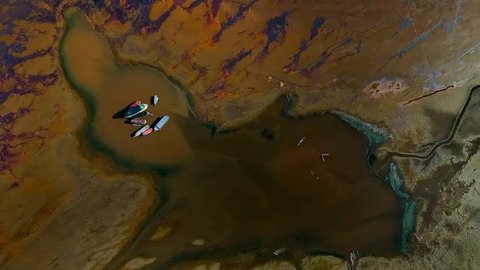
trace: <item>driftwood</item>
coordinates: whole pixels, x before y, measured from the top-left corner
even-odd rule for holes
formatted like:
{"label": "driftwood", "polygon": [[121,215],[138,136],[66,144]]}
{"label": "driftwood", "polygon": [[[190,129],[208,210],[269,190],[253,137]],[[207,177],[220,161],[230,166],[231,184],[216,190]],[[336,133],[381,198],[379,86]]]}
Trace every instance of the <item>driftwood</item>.
{"label": "driftwood", "polygon": [[349,255],[348,259],[347,260],[347,266],[348,270],[358,270],[358,263],[360,256],[358,250],[352,250]]}

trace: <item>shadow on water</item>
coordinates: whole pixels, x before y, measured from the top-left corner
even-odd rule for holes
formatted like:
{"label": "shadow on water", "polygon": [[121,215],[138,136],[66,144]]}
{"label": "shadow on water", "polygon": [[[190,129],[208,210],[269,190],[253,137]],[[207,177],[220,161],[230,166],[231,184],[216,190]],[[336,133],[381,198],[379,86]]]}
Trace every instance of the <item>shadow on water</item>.
{"label": "shadow on water", "polygon": [[125,108],[115,113],[112,117],[112,119],[118,119],[123,118],[129,107],[130,106],[126,106]]}
{"label": "shadow on water", "polygon": [[[130,105],[125,106],[122,110],[121,110],[115,113],[112,117],[112,119],[117,119],[124,118],[124,117],[126,113],[130,107]],[[138,116],[141,117],[143,116]],[[146,113],[145,114],[146,116]]]}
{"label": "shadow on water", "polygon": [[[154,166],[178,165],[181,169],[168,177],[159,174],[158,183],[165,194],[160,206],[147,220],[135,238],[110,264],[106,269],[120,269],[124,263],[137,256],[158,258],[147,269],[161,269],[187,260],[230,257],[242,252],[257,253],[256,261],[271,257],[274,251],[286,247],[285,257],[299,259],[304,255],[321,252],[342,255],[355,248],[369,255],[390,256],[400,253],[396,242],[400,233],[403,206],[388,185],[369,171],[366,155],[369,144],[368,139],[350,125],[333,115],[323,115],[295,120],[287,113],[292,100],[281,96],[253,121],[236,130],[213,132],[189,116],[187,100],[180,89],[171,83],[165,75],[157,70],[140,65],[118,66],[105,41],[91,27],[80,12],[71,12],[67,16],[67,29],[61,47],[62,64],[66,75],[74,87],[92,105],[89,135],[117,156],[142,164],[147,163]],[[112,121],[110,117],[116,109],[136,99],[147,99],[154,94],[158,95],[162,105],[151,108],[158,115],[169,114],[171,119],[162,131],[149,136],[133,139],[128,136],[134,129],[120,121]],[[168,232],[156,237],[162,230]]]}

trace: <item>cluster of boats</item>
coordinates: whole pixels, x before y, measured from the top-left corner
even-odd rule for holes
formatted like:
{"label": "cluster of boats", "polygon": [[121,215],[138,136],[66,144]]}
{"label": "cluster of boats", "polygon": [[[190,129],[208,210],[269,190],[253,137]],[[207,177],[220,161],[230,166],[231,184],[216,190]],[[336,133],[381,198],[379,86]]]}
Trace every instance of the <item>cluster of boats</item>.
{"label": "cluster of boats", "polygon": [[[128,107],[125,112],[123,117],[125,118],[127,123],[140,127],[139,129],[132,134],[133,137],[146,136],[157,131],[161,130],[170,119],[169,115],[164,115],[155,119],[152,124],[148,124],[148,121],[145,117],[152,114],[147,111],[149,105],[140,101],[133,101]],[[155,106],[158,102],[158,97],[153,95],[152,100],[152,104]]]}

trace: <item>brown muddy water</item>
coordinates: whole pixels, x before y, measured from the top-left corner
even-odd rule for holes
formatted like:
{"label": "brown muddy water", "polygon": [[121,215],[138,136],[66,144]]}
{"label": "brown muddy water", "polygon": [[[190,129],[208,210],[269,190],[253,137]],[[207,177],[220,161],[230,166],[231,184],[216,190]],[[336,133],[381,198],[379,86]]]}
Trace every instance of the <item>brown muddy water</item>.
{"label": "brown muddy water", "polygon": [[[283,247],[287,249],[283,256],[321,252],[343,255],[352,249],[358,249],[364,254],[387,256],[398,254],[396,240],[400,233],[402,206],[388,184],[371,174],[366,162],[367,139],[353,128],[333,115],[326,115],[294,120],[281,115],[287,103],[281,98],[271,105],[252,123],[236,130],[214,135],[191,115],[185,93],[158,70],[142,65],[119,65],[106,42],[91,26],[83,14],[73,9],[66,13],[67,29],[61,47],[62,61],[66,76],[90,107],[89,131],[91,136],[110,151],[110,155],[127,160],[132,164],[148,164],[149,168],[174,166],[180,168],[167,177],[158,175],[156,184],[162,189],[161,203],[147,220],[134,240],[109,265],[109,269],[117,269],[127,261],[138,256],[158,259],[148,267],[155,269],[162,268],[187,260],[225,257],[245,252],[274,256],[273,251]],[[156,115],[169,114],[171,119],[162,131],[147,137],[135,138],[129,136],[136,129],[119,119],[112,119],[113,114],[135,99],[147,101],[153,93],[159,96],[159,104],[149,110]],[[320,153],[330,153],[324,162],[320,157]],[[159,228],[162,235],[153,237]],[[304,137],[303,143],[297,144]]]}

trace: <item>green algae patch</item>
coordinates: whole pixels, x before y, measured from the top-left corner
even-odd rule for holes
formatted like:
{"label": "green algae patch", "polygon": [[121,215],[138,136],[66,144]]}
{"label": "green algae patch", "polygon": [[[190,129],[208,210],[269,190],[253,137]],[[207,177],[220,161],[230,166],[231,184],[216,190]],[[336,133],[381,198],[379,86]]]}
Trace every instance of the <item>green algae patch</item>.
{"label": "green algae patch", "polygon": [[394,163],[390,163],[387,178],[386,176],[386,181],[391,185],[392,189],[399,198],[404,199],[409,199],[410,195],[403,191],[403,187],[404,181],[402,176],[400,175],[399,170],[395,164]]}
{"label": "green algae patch", "polygon": [[415,228],[416,216],[416,210],[417,202],[411,198],[409,194],[403,191],[404,180],[396,164],[392,162],[389,166],[388,174],[385,180],[390,184],[397,197],[401,199],[404,203],[404,210],[402,218],[402,231],[400,237],[400,250],[405,254],[409,254],[410,250],[409,244],[409,240]]}
{"label": "green algae patch", "polygon": [[338,110],[333,110],[329,112],[336,115],[356,129],[367,137],[369,141],[371,146],[381,144],[385,142],[388,138],[388,134],[379,128],[372,124],[366,122],[357,117]]}
{"label": "green algae patch", "polygon": [[405,201],[404,211],[402,221],[402,232],[400,242],[400,248],[402,252],[407,256],[410,252],[410,238],[415,229],[416,216],[417,212],[417,201],[410,199]]}

